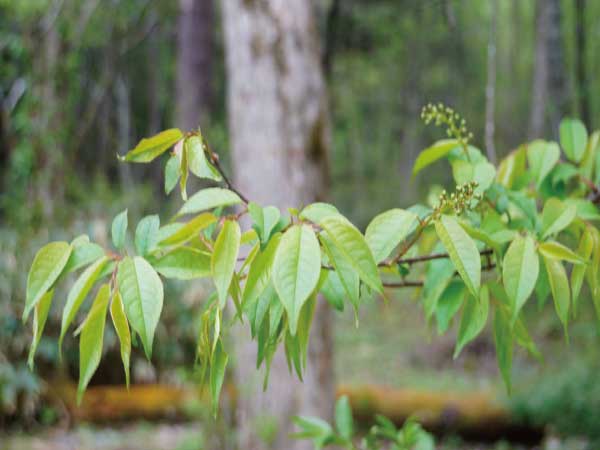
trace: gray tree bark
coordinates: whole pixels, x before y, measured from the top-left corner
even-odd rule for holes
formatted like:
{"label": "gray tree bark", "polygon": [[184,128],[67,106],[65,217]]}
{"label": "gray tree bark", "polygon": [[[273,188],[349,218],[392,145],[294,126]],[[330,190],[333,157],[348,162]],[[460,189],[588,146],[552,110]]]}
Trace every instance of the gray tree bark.
{"label": "gray tree bark", "polygon": [[485,133],[485,138],[486,152],[489,160],[495,165],[497,159],[494,142],[495,128],[495,100],[496,78],[496,34],[498,7],[498,0],[492,0],[491,5],[491,19],[487,52],[487,73],[486,96],[486,110]]}
{"label": "gray tree bark", "polygon": [[586,8],[587,0],[576,0],[575,12],[576,16],[576,68],[577,88],[579,108],[583,122],[589,127],[592,127],[591,114],[590,84],[589,81],[586,57],[587,49],[586,22]]}
{"label": "gray tree bark", "polygon": [[176,116],[177,126],[185,130],[196,129],[205,118],[204,116],[210,111],[213,99],[212,77],[214,44],[214,7],[213,0],[180,0],[180,10],[178,24],[177,88]]}
{"label": "gray tree bark", "polygon": [[[223,0],[223,14],[228,82],[227,101],[235,184],[247,197],[264,205],[272,204],[282,208],[302,205],[323,198],[327,185],[327,153],[330,142],[326,88],[322,71],[318,35],[310,0]],[[288,436],[293,429],[290,419],[297,414],[309,414],[327,417],[331,415],[333,402],[332,343],[329,309],[323,300],[319,299],[313,323],[304,383],[300,383],[290,374],[282,350],[274,358],[267,392],[262,393],[262,375],[255,370],[256,350],[246,329],[238,340],[235,374],[239,395],[237,410],[238,441],[240,449],[311,449],[310,442],[294,441]],[[261,431],[267,424],[275,425],[277,432],[275,438],[267,439]]]}

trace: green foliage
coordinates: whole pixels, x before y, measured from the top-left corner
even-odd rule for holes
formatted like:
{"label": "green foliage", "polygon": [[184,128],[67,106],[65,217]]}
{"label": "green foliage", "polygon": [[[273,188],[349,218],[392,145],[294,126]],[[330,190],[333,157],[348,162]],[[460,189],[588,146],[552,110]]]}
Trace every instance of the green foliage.
{"label": "green foliage", "polygon": [[[99,318],[105,318],[108,301],[126,374],[130,371],[132,327],[150,358],[156,328],[163,308],[163,279],[187,280],[206,277],[211,279],[217,292],[207,300],[201,312],[196,354],[203,380],[208,375],[215,412],[228,361],[226,346],[230,323],[221,321],[230,298],[237,319],[248,324],[257,346],[257,367],[266,366],[265,387],[271,361],[279,346],[283,346],[290,369],[301,379],[305,368],[312,321],[321,293],[335,309],[342,310],[348,300],[356,313],[364,298],[387,288],[422,287],[421,298],[427,320],[435,317],[440,334],[447,330],[455,317],[460,317],[455,356],[479,334],[492,316],[498,363],[504,381],[510,390],[513,347],[516,343],[537,358],[541,356],[529,334],[522,312],[535,291],[540,306],[551,293],[557,315],[565,330],[580,300],[583,284],[587,284],[596,310],[600,313],[600,235],[594,223],[600,216],[594,201],[596,190],[586,177],[596,178],[600,171],[585,133],[574,122],[563,125],[561,144],[572,164],[563,168],[558,143],[539,141],[526,144],[507,156],[496,169],[479,150],[470,144],[472,137],[463,119],[450,109],[439,105],[425,109],[424,118],[444,127],[453,141],[435,145],[423,151],[415,170],[420,171],[435,160],[446,159],[452,168],[456,188],[450,193],[438,189],[433,195],[432,209],[419,205],[405,210],[395,208],[375,216],[363,234],[332,205],[319,202],[285,212],[249,201],[231,185],[220,166],[218,159],[199,132],[185,134],[171,130],[141,142],[123,158],[133,162],[147,162],[175,146],[164,171],[172,189],[176,177],[185,198],[187,173],[221,183],[221,187],[207,187],[193,194],[162,228],[157,214],[142,218],[135,231],[135,254],[125,252],[127,211],[114,218],[112,229],[114,250],[102,249],[83,235],[72,242],[50,243],[39,251],[30,270],[24,319],[34,309],[34,338],[31,351],[31,362],[51,303],[51,292],[67,272],[81,271],[70,292],[64,309],[60,342],[94,285],[108,277],[101,292],[109,291],[109,300],[95,301],[81,330],[87,341],[80,360],[82,389],[96,370],[103,328]],[[315,419],[297,419],[305,435],[318,445],[350,445],[353,430],[346,402],[339,403],[335,427]],[[398,448],[429,444],[414,423],[398,431],[382,421],[371,438],[387,437]],[[173,175],[173,158],[177,158],[179,175]],[[241,219],[248,214],[252,222]]]}

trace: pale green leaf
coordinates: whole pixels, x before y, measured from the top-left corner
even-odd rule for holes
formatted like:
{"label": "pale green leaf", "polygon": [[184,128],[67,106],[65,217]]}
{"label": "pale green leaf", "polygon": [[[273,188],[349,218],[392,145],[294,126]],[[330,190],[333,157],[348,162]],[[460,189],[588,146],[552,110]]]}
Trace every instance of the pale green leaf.
{"label": "pale green leaf", "polygon": [[163,306],[163,286],[159,276],[144,258],[137,256],[132,258],[127,256],[119,263],[117,277],[118,287],[121,295],[127,318],[131,326],[140,337],[147,357],[151,357],[154,334]]}
{"label": "pale green leaf", "polygon": [[544,262],[547,272],[556,311],[559,318],[564,327],[565,335],[568,340],[568,332],[567,328],[568,322],[570,303],[570,289],[566,271],[562,263],[556,259],[544,257]]}
{"label": "pale green leaf", "polygon": [[438,259],[430,261],[427,265],[423,290],[423,304],[426,320],[429,321],[435,312],[440,298],[446,289],[448,285],[454,276],[455,270],[454,265],[447,259]]}
{"label": "pale green leaf", "polygon": [[64,268],[63,273],[70,273],[78,270],[92,263],[102,257],[105,253],[103,249],[98,244],[88,242],[74,247],[71,253],[68,261]]}
{"label": "pale green leaf", "polygon": [[126,235],[128,224],[128,216],[127,218],[128,210],[126,209],[118,214],[113,220],[111,230],[111,235],[113,244],[116,249],[122,249],[125,244]]}
{"label": "pale green leaf", "polygon": [[41,338],[48,315],[52,301],[54,290],[51,290],[44,294],[36,305],[34,311],[32,341],[28,357],[28,365],[31,371],[34,367],[34,357]]}
{"label": "pale green leaf", "polygon": [[454,139],[447,139],[443,140],[440,140],[436,142],[431,146],[422,151],[418,156],[413,167],[413,176],[429,165],[446,156],[455,148],[459,146],[459,142]]}
{"label": "pale green leaf", "polygon": [[501,308],[496,308],[493,324],[497,361],[506,387],[508,392],[511,393],[511,378],[513,351],[513,335],[509,315]]}
{"label": "pale green leaf", "polygon": [[249,202],[248,209],[249,213],[253,221],[253,226],[260,239],[261,243],[264,245],[269,239],[273,231],[279,222],[280,218],[280,213],[279,209],[273,206],[269,206],[264,208],[253,202]]}
{"label": "pale green leaf", "polygon": [[165,167],[164,184],[165,193],[168,195],[175,187],[178,181],[181,174],[180,162],[180,158],[176,155],[172,155],[168,160]]}
{"label": "pale green leaf", "polygon": [[27,278],[26,299],[25,307],[23,313],[23,321],[26,321],[31,311],[45,294],[50,290],[63,271],[70,257],[73,247],[66,242],[54,242],[46,245],[39,250],[35,256]]}
{"label": "pale green leaf", "polygon": [[105,322],[110,293],[110,289],[108,284],[104,284],[100,289],[84,322],[81,331],[80,343],[79,381],[77,392],[77,400],[80,404],[83,393],[96,370],[101,360]]}
{"label": "pale green leaf", "polygon": [[160,220],[158,215],[151,215],[143,218],[138,224],[135,234],[135,244],[136,250],[139,255],[144,256],[157,246],[158,230],[160,226]]}
{"label": "pale green leaf", "polygon": [[196,176],[200,178],[210,179],[218,182],[223,179],[218,171],[207,159],[202,138],[197,135],[189,136],[185,141],[185,148],[187,155],[188,166],[191,172]]}
{"label": "pale green leaf", "polygon": [[475,243],[454,218],[450,216],[442,215],[439,220],[435,220],[435,228],[438,236],[456,269],[470,292],[474,297],[479,297],[479,293],[481,274],[481,260],[480,255]]}
{"label": "pale green leaf", "polygon": [[565,118],[560,123],[559,132],[561,145],[568,159],[574,162],[579,163],[582,159],[584,155],[588,138],[588,133],[583,123],[577,119]]}
{"label": "pale green leaf", "polygon": [[483,285],[481,290],[479,300],[471,295],[467,295],[467,299],[462,312],[454,355],[454,358],[458,357],[461,351],[465,346],[479,335],[485,326],[487,320],[489,307],[489,291],[487,285]]}
{"label": "pale green leaf", "polygon": [[184,148],[183,139],[176,144],[175,149],[175,154],[179,156],[180,168],[180,191],[183,202],[188,200],[187,193],[187,181],[189,173],[187,153]]}
{"label": "pale green leaf", "polygon": [[337,311],[344,311],[344,299],[347,295],[344,286],[343,286],[339,276],[335,270],[331,271],[322,268],[321,276],[327,276],[323,284],[321,291],[325,298]]}
{"label": "pale green leaf", "polygon": [[527,159],[529,164],[529,168],[535,181],[537,187],[539,188],[546,176],[547,176],[558,161],[560,157],[560,150],[558,145],[554,142],[548,142],[540,140],[537,140],[530,143],[527,148]]}
{"label": "pale green leaf", "polygon": [[214,187],[201,190],[188,199],[187,201],[179,211],[178,215],[190,214],[222,207],[230,206],[238,204],[242,202],[239,196],[234,192],[227,189]]}
{"label": "pale green leaf", "polygon": [[373,219],[368,226],[365,233],[365,238],[372,252],[377,264],[387,258],[397,245],[402,242],[415,228],[419,222],[417,214],[401,209],[393,209],[380,214]]}
{"label": "pale green leaf", "polygon": [[544,206],[542,214],[542,238],[544,239],[551,235],[557,234],[568,226],[575,219],[577,212],[575,205],[566,205],[558,199],[553,197],[547,200]]}
{"label": "pale green leaf", "polygon": [[202,213],[186,223],[182,223],[181,226],[173,227],[173,233],[161,232],[160,237],[159,245],[166,246],[181,245],[198,236],[199,232],[216,222],[217,218],[211,213]]}
{"label": "pale green leaf", "polygon": [[310,204],[303,209],[299,215],[300,219],[304,220],[308,220],[316,224],[320,224],[321,221],[328,217],[335,216],[341,216],[341,215],[336,207],[331,204],[320,202]]}
{"label": "pale green leaf", "polygon": [[454,315],[458,312],[465,298],[466,291],[465,286],[460,280],[455,280],[450,283],[440,297],[435,311],[438,331],[440,335],[446,332]]}
{"label": "pale green leaf", "polygon": [[281,234],[276,234],[269,242],[266,248],[258,253],[251,264],[248,274],[247,280],[245,284],[242,299],[242,304],[247,305],[252,304],[264,291],[269,283],[271,276],[271,269],[275,258],[276,252],[280,242]]}
{"label": "pale green leaf", "polygon": [[344,395],[339,397],[335,405],[335,424],[338,432],[341,437],[349,441],[354,436],[354,428],[352,412],[348,396]]}
{"label": "pale green leaf", "polygon": [[294,225],[284,233],[277,249],[272,269],[272,277],[275,288],[283,304],[288,316],[290,331],[292,335],[296,334],[299,316],[302,307],[316,287],[319,280],[321,264],[321,255],[318,241],[311,227],[304,225]]}
{"label": "pale green leaf", "polygon": [[534,290],[539,272],[539,260],[535,250],[535,241],[529,236],[525,237],[518,235],[510,245],[504,257],[502,267],[502,279],[505,290],[510,302],[511,313],[513,322],[515,321],[521,309]]}
{"label": "pale green leaf", "polygon": [[539,245],[539,250],[540,254],[547,258],[555,259],[561,261],[565,261],[574,264],[585,264],[586,262],[571,249],[555,241],[547,241]]}
{"label": "pale green leaf", "polygon": [[183,138],[183,133],[178,129],[168,129],[157,134],[149,138],[144,138],[137,144],[135,148],[131,150],[123,157],[119,157],[120,160],[144,163],[149,162],[159,156],[170,148]]}
{"label": "pale green leaf", "polygon": [[239,225],[236,221],[226,220],[217,238],[215,243],[211,261],[211,271],[213,279],[218,295],[221,309],[225,306],[229,290],[236,264],[240,245],[241,233]]}
{"label": "pale green leaf", "polygon": [[[577,316],[580,293],[586,271],[588,266],[584,265],[577,265],[573,267],[571,274],[571,287],[573,306],[573,313],[575,317]],[[590,261],[592,256],[594,241],[592,234],[587,225],[583,230],[577,250],[577,255],[584,261]]]}
{"label": "pale green leaf", "polygon": [[113,325],[120,343],[120,353],[123,364],[126,380],[126,385],[129,389],[130,381],[130,366],[131,344],[131,335],[120,292],[114,292],[112,301],[110,307],[110,312]]}
{"label": "pale green leaf", "polygon": [[189,247],[180,247],[158,258],[149,258],[148,260],[157,272],[167,278],[183,280],[189,280],[211,276],[211,254]]}
{"label": "pale green leaf", "polygon": [[214,349],[210,366],[210,389],[211,395],[213,416],[216,416],[218,411],[219,399],[224,380],[226,367],[228,362],[228,355],[224,350],[221,341],[219,339]]}

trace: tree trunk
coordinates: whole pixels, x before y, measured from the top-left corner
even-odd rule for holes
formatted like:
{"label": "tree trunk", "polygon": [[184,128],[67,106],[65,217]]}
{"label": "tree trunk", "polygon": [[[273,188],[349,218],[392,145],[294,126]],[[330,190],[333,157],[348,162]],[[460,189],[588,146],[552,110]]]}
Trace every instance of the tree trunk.
{"label": "tree trunk", "polygon": [[488,158],[494,165],[496,162],[496,154],[494,142],[495,126],[495,106],[496,72],[496,32],[498,8],[498,0],[492,0],[491,5],[491,19],[487,52],[487,74],[486,99],[485,143]]}
{"label": "tree trunk", "polygon": [[589,83],[586,60],[587,47],[586,28],[585,24],[586,14],[586,0],[576,0],[576,60],[577,66],[576,70],[577,84],[578,102],[582,120],[589,128],[592,126],[591,119],[590,94]]}
{"label": "tree trunk", "polygon": [[210,111],[213,98],[212,77],[214,42],[214,7],[213,0],[180,0],[180,10],[178,26],[177,87],[176,85],[177,97],[176,116],[177,126],[187,131],[198,128],[204,115]]}
{"label": "tree trunk", "polygon": [[[326,88],[322,71],[318,36],[310,0],[223,0],[223,13],[228,81],[228,111],[234,174],[237,187],[250,198],[264,205],[272,204],[281,208],[296,207],[322,198],[327,185],[326,171],[327,152],[330,140]],[[332,340],[328,306],[320,298],[314,318],[304,383],[300,383],[289,373],[284,355],[281,351],[274,358],[267,392],[262,392],[262,375],[255,370],[256,352],[247,330],[241,331],[236,360],[236,383],[240,393],[237,412],[240,449],[309,449],[313,446],[304,441],[293,441],[289,435],[293,428],[290,420],[297,414],[310,414],[326,417],[331,415],[334,395],[332,369]],[[263,431],[270,425],[276,425],[277,435],[269,440]]]}

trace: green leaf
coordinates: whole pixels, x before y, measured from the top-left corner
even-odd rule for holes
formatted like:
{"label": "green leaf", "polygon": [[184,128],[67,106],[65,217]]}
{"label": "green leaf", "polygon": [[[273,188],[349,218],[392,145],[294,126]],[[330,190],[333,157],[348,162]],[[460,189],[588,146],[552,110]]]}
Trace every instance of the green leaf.
{"label": "green leaf", "polygon": [[[580,293],[587,268],[587,265],[575,265],[572,270],[571,275],[571,288],[573,304],[573,313],[575,317],[577,316]],[[582,260],[587,261],[591,260],[594,243],[592,233],[587,225],[583,230],[577,251],[577,254]]]}
{"label": "green leaf", "polygon": [[204,144],[202,138],[197,135],[189,136],[185,141],[185,149],[187,153],[188,166],[191,172],[198,177],[213,180],[218,182],[223,179],[217,169],[208,161],[204,148]]}
{"label": "green leaf", "polygon": [[218,410],[220,393],[224,382],[225,372],[228,361],[228,355],[224,350],[220,339],[219,339],[214,349],[210,369],[210,389],[211,395],[213,416],[216,417]]}
{"label": "green leaf", "polygon": [[217,187],[204,189],[198,192],[191,197],[189,199],[178,212],[177,215],[191,214],[213,209],[220,207],[224,207],[238,204],[242,202],[239,196],[234,192],[227,189]]}
{"label": "green leaf", "polygon": [[241,233],[239,225],[236,221],[226,219],[215,243],[211,261],[211,270],[213,279],[218,295],[221,309],[225,306],[229,290],[236,264],[240,245]]}
{"label": "green leaf", "polygon": [[63,311],[61,327],[61,331],[59,339],[59,351],[60,351],[64,337],[68,328],[72,322],[75,316],[94,284],[98,279],[101,272],[108,261],[108,257],[102,257],[84,271],[78,278],[73,285],[68,295],[66,303]]}
{"label": "green leaf", "polygon": [[181,174],[180,162],[180,158],[176,155],[172,155],[168,160],[165,169],[164,185],[165,193],[168,195],[176,186]]}
{"label": "green leaf", "polygon": [[477,187],[475,190],[476,193],[482,193],[488,189],[494,181],[496,174],[496,170],[494,166],[486,160],[484,160],[474,163],[462,160],[456,160],[452,162],[453,174],[456,184],[464,184],[468,182],[474,181],[478,183]]}
{"label": "green leaf", "polygon": [[130,381],[130,366],[131,344],[131,336],[129,326],[126,315],[120,292],[114,292],[112,301],[110,307],[110,312],[113,325],[120,343],[120,353],[123,364],[126,380],[126,385],[129,389]]}
{"label": "green leaf", "polygon": [[105,255],[103,248],[96,244],[87,242],[77,246],[74,246],[67,263],[64,268],[63,273],[70,273],[78,270],[92,263]]}
{"label": "green leaf", "polygon": [[308,220],[316,224],[320,225],[321,221],[328,217],[335,216],[341,216],[341,215],[336,207],[332,205],[327,203],[318,202],[309,205],[305,207],[299,215],[300,219],[304,220]]}
{"label": "green leaf", "polygon": [[349,441],[351,440],[354,434],[354,428],[352,412],[348,396],[344,395],[339,397],[335,405],[335,425],[338,432],[341,437]]}
{"label": "green leaf", "polygon": [[137,253],[142,256],[147,254],[156,247],[158,236],[158,230],[160,226],[160,220],[158,215],[151,215],[143,218],[138,224],[135,234],[135,245]]}
{"label": "green leaf", "polygon": [[588,138],[588,134],[584,125],[580,120],[568,118],[566,118],[561,121],[559,129],[560,139],[560,143],[568,159],[574,162],[579,163],[582,159],[584,155]]}
{"label": "green leaf", "polygon": [[489,291],[487,285],[483,285],[481,290],[479,299],[467,294],[467,299],[463,310],[459,327],[456,346],[454,354],[454,358],[458,357],[464,346],[477,337],[481,332],[485,326],[487,320],[489,307]]}
{"label": "green leaf", "polygon": [[269,206],[264,208],[253,202],[250,202],[248,206],[248,210],[253,222],[253,226],[259,236],[260,242],[264,245],[269,239],[273,231],[279,222],[280,218],[280,213],[279,209],[273,206]]}
{"label": "green leaf", "polygon": [[437,259],[430,261],[427,265],[423,290],[423,303],[426,319],[428,323],[436,310],[440,298],[453,278],[455,271],[454,265],[447,259]]}
{"label": "green leaf", "polygon": [[66,242],[54,242],[46,245],[39,250],[35,256],[27,278],[26,299],[25,307],[23,313],[23,321],[26,321],[31,311],[52,286],[62,273],[70,257],[73,247]]}
{"label": "green leaf", "polygon": [[536,140],[529,144],[527,150],[527,156],[529,167],[536,184],[536,187],[539,188],[546,177],[558,161],[560,157],[560,150],[558,146],[555,142],[548,142],[540,140]]}
{"label": "green leaf", "polygon": [[521,309],[534,290],[539,273],[539,260],[535,250],[535,241],[529,236],[525,237],[518,235],[510,245],[504,257],[502,267],[502,276],[504,288],[509,299],[513,324],[516,319]]}
{"label": "green leaf", "polygon": [[311,227],[306,225],[294,225],[284,233],[277,249],[272,269],[272,277],[275,288],[288,315],[289,326],[292,336],[296,334],[301,309],[319,282],[321,263],[321,255],[318,241]]}
{"label": "green leaf", "polygon": [[137,256],[132,258],[127,256],[118,264],[117,281],[128,321],[136,333],[140,336],[147,358],[151,357],[154,334],[163,306],[163,286],[159,276],[144,258]]}
{"label": "green leaf", "polygon": [[464,283],[458,281],[452,281],[447,287],[439,299],[436,310],[436,318],[438,326],[438,332],[440,335],[446,332],[454,315],[458,312],[464,300],[466,292]]}
{"label": "green leaf", "polygon": [[417,215],[411,212],[400,209],[392,209],[376,216],[370,223],[366,229],[365,238],[372,252],[377,264],[387,258],[397,245],[403,241],[415,228],[419,221]]}
{"label": "green leaf", "polygon": [[48,315],[52,301],[54,290],[51,290],[44,294],[36,305],[34,311],[32,341],[28,357],[28,365],[31,371],[34,367],[34,357],[41,338]]}
{"label": "green leaf", "polygon": [[173,227],[173,232],[171,233],[159,232],[160,238],[159,245],[164,246],[168,246],[181,245],[198,236],[198,233],[217,221],[217,218],[211,213],[202,213],[186,223],[181,224],[177,223],[180,227]]}
{"label": "green leaf", "polygon": [[577,213],[576,207],[573,205],[566,205],[558,199],[553,197],[546,201],[542,214],[542,238],[544,239],[551,235],[557,234],[558,233],[570,225],[575,218]]}
{"label": "green leaf", "polygon": [[118,214],[113,220],[111,230],[111,235],[113,244],[116,249],[121,249],[125,246],[126,233],[128,225],[128,216],[127,218],[128,210],[126,209]]}
{"label": "green leaf", "polygon": [[180,168],[180,176],[181,174],[180,183],[180,190],[181,196],[183,201],[187,201],[187,181],[189,173],[188,166],[188,161],[187,152],[185,151],[183,141],[179,141],[175,147],[175,154],[179,156]]}
{"label": "green leaf", "polygon": [[374,257],[364,237],[351,223],[341,216],[331,216],[322,220],[319,224],[338,250],[341,257],[347,261],[358,274],[362,281],[375,291],[381,294],[383,293],[383,288]]}
{"label": "green leaf", "polygon": [[512,329],[508,315],[502,308],[496,308],[493,324],[497,359],[501,374],[508,392],[511,393],[511,378],[513,349],[513,336]]}
{"label": "green leaf", "polygon": [[413,176],[420,172],[424,168],[447,155],[455,148],[459,146],[459,142],[454,139],[446,139],[444,140],[440,140],[424,150],[418,155],[413,168]]}
{"label": "green leaf", "polygon": [[189,280],[211,276],[211,254],[189,247],[182,247],[174,250],[159,258],[149,258],[148,260],[157,272],[167,278],[183,280]]}
{"label": "green leaf", "polygon": [[498,183],[509,189],[522,177],[526,169],[526,147],[521,145],[518,149],[512,152],[504,159],[500,162],[497,173],[496,179]]}
{"label": "green leaf", "polygon": [[183,138],[183,133],[178,129],[168,129],[157,134],[149,138],[145,138],[140,141],[135,148],[131,150],[123,157],[118,157],[122,161],[129,161],[133,162],[146,163],[151,161],[166,151]]}
{"label": "green leaf", "polygon": [[77,402],[80,403],[84,392],[88,384],[96,370],[100,362],[102,352],[105,321],[109,299],[110,289],[108,284],[104,284],[100,289],[84,322],[81,330],[80,345],[79,383],[77,393]]}
{"label": "green leaf", "polygon": [[544,262],[547,272],[557,314],[564,328],[566,338],[568,339],[568,321],[570,302],[570,290],[567,275],[563,265],[560,261],[552,258],[544,257]]}
{"label": "green leaf", "polygon": [[584,260],[573,251],[569,248],[555,241],[550,241],[539,244],[539,253],[545,257],[550,258],[561,261],[565,261],[574,264],[584,264],[587,262]]}
{"label": "green leaf", "polygon": [[280,242],[281,234],[273,236],[264,250],[257,254],[250,266],[246,283],[243,290],[242,305],[249,305],[256,301],[260,295],[264,292],[271,278],[271,270],[275,258],[276,252]]}
{"label": "green leaf", "polygon": [[335,270],[331,271],[323,269],[321,275],[327,277],[323,284],[321,291],[326,299],[334,308],[340,312],[344,310],[344,299],[347,294],[338,274]]}
{"label": "green leaf", "polygon": [[473,296],[479,297],[479,293],[481,274],[481,260],[479,252],[474,242],[454,218],[450,216],[442,215],[439,220],[435,220],[435,228],[438,236],[444,247],[448,253],[453,264],[469,290]]}

